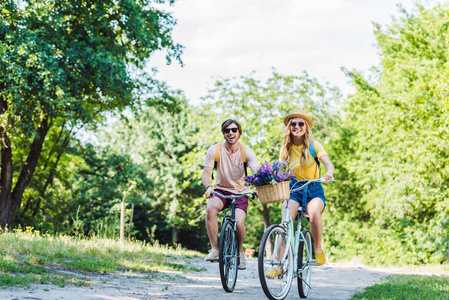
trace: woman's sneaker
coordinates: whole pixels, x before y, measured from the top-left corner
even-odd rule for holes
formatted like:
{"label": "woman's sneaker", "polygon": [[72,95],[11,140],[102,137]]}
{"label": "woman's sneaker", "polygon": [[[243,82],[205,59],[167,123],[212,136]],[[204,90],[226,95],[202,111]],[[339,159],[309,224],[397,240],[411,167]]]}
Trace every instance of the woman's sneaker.
{"label": "woman's sneaker", "polygon": [[240,252],[239,255],[239,262],[238,269],[241,270],[245,270],[246,268],[246,259],[244,253],[245,252]]}
{"label": "woman's sneaker", "polygon": [[218,262],[219,258],[219,251],[217,250],[212,248],[209,252],[207,256],[205,257],[205,261],[216,262]]}
{"label": "woman's sneaker", "polygon": [[315,253],[316,259],[316,265],[319,266],[323,265],[324,264],[326,260],[325,261],[325,257],[324,253],[315,252],[317,253]]}
{"label": "woman's sneaker", "polygon": [[282,271],[277,269],[278,268],[272,268],[270,271],[265,274],[265,278],[266,277],[269,279],[274,279],[279,276],[282,275]]}

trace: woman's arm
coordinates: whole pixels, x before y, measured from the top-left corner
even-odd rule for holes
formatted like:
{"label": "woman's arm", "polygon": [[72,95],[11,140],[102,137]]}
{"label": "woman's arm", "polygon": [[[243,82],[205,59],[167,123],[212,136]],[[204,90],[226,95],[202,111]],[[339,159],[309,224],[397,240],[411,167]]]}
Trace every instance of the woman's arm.
{"label": "woman's arm", "polygon": [[327,173],[322,177],[325,178],[327,180],[331,180],[333,179],[334,167],[329,158],[328,155],[324,155],[320,157],[320,159],[324,165],[327,171]]}

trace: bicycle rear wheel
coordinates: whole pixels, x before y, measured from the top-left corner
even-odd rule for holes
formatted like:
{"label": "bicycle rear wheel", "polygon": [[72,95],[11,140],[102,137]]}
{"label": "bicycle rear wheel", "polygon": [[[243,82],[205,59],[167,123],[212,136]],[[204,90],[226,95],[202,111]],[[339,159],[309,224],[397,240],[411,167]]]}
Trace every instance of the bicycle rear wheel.
{"label": "bicycle rear wheel", "polygon": [[229,220],[225,220],[222,227],[219,242],[219,266],[221,281],[223,287],[226,292],[232,292],[234,289],[236,284],[238,268],[238,238],[236,232],[234,229],[234,223]]}
{"label": "bicycle rear wheel", "polygon": [[[291,287],[294,270],[294,261],[292,249],[290,245],[287,245],[287,232],[279,225],[272,225],[265,231],[260,244],[258,258],[258,269],[260,282],[264,292],[267,297],[272,300],[280,300],[286,297]],[[272,272],[273,268],[276,271],[275,276],[269,276],[268,272]],[[284,257],[285,250],[288,253],[283,261],[280,260]]]}
{"label": "bicycle rear wheel", "polygon": [[307,230],[303,230],[302,234],[304,238],[304,241],[300,241],[298,248],[298,274],[297,279],[298,287],[298,291],[301,298],[306,298],[308,295],[310,290],[311,274],[311,265],[310,265],[312,253],[312,241],[310,232]]}

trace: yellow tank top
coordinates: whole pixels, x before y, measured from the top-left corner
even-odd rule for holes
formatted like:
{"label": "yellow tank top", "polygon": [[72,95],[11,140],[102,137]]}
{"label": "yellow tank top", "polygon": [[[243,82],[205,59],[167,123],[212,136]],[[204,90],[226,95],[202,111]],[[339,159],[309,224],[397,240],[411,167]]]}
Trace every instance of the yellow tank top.
{"label": "yellow tank top", "polygon": [[[303,161],[304,166],[301,165],[302,149],[302,145],[298,146],[293,145],[290,150],[289,167],[294,166],[291,168],[295,171],[295,175],[297,180],[308,180],[315,179],[319,178],[320,174],[318,166],[315,161],[310,152],[307,159],[304,163]],[[325,151],[323,146],[318,142],[314,139],[314,147],[317,157],[320,158],[324,155],[328,155]],[[282,158],[279,159],[282,160]]]}

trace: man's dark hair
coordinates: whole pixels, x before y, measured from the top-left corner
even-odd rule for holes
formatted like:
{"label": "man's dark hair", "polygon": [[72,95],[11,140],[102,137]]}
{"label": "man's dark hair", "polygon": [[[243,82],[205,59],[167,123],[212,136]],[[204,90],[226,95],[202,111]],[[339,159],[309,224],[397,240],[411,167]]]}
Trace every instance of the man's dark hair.
{"label": "man's dark hair", "polygon": [[224,131],[225,128],[234,123],[235,124],[237,125],[240,136],[242,134],[242,130],[241,126],[238,122],[238,121],[231,119],[229,119],[227,120],[222,123],[221,130],[223,134],[225,134]]}

